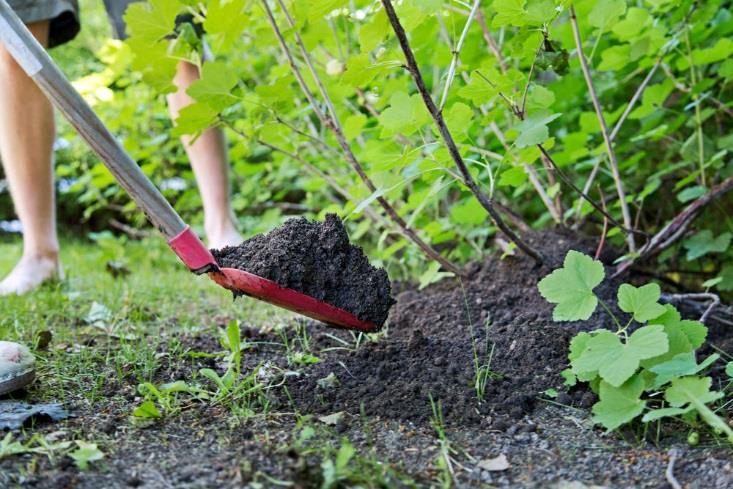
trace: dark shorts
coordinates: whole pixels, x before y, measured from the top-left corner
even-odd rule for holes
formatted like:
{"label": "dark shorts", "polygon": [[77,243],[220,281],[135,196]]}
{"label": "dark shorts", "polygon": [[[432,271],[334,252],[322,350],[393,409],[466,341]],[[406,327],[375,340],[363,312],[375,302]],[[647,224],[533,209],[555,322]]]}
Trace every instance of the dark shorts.
{"label": "dark shorts", "polygon": [[54,47],[69,41],[77,35],[80,29],[79,14],[79,8],[77,0],[9,0],[9,4],[22,21],[28,24],[43,21],[50,20],[49,47]]}
{"label": "dark shorts", "polygon": [[[78,0],[9,0],[10,5],[25,24],[48,20],[50,21],[49,47],[57,46],[72,40],[78,33],[80,28]],[[142,0],[104,0],[105,7],[115,36],[119,39],[126,39],[124,15],[129,5]],[[192,23],[192,16],[184,14],[176,17],[176,28],[185,23]],[[200,25],[196,24],[194,28],[200,36]]]}

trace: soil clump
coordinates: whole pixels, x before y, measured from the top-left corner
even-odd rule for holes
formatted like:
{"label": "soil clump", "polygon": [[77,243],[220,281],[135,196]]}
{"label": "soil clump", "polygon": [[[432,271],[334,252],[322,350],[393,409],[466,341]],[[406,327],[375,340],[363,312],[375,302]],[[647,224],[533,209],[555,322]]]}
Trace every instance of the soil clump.
{"label": "soil clump", "polygon": [[372,266],[361,248],[350,243],[343,222],[334,214],[328,214],[324,222],[310,221],[304,218],[293,218],[268,233],[257,235],[236,246],[211,251],[221,267],[243,270],[275,282],[281,286],[293,289],[354,314],[358,319],[371,322],[380,326],[385,322],[390,308],[395,302],[391,295],[391,287],[386,271]]}
{"label": "soil clump", "polygon": [[[408,290],[398,295],[398,301],[391,313],[386,337],[353,351],[328,353],[303,376],[292,381],[289,389],[304,411],[321,413],[343,411],[358,414],[362,408],[367,415],[418,422],[429,421],[434,414],[432,405],[440,401],[445,421],[461,424],[490,424],[497,428],[532,411],[549,388],[559,389],[563,382],[560,372],[567,367],[568,342],[579,331],[613,326],[609,317],[600,307],[589,321],[557,323],[552,320],[552,307],[539,294],[536,283],[550,271],[560,266],[567,252],[572,248],[593,256],[597,242],[578,238],[559,230],[526,237],[545,252],[545,266],[540,268],[524,256],[509,257],[503,260],[495,256],[469,266],[469,280],[445,280],[422,291]],[[595,401],[594,395],[583,387],[562,394],[566,403],[587,408]],[[611,280],[609,272],[605,281],[594,290],[606,303],[614,303],[619,280]],[[338,377],[339,388],[325,389],[317,381],[332,373]],[[616,256],[610,250],[599,258],[608,266]]]}

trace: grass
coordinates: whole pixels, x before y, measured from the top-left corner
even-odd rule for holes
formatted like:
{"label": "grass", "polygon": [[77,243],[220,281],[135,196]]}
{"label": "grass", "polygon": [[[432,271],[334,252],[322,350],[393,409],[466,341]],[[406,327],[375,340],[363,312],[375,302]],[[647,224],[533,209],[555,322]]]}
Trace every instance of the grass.
{"label": "grass", "polygon": [[[53,338],[47,352],[38,355],[39,378],[31,392],[33,398],[63,401],[82,397],[91,404],[103,398],[103,386],[111,380],[99,375],[100,370],[113,372],[117,379],[132,376],[138,383],[151,382],[154,374],[164,363],[169,367],[183,362],[188,353],[181,345],[181,338],[203,334],[217,335],[216,327],[236,318],[243,323],[286,322],[292,315],[267,305],[248,300],[233,301],[231,295],[208,280],[189,273],[159,238],[125,244],[123,257],[130,274],[116,279],[105,269],[109,253],[92,243],[71,239],[63,242],[62,255],[66,278],[63,282],[47,285],[27,296],[0,298],[0,338],[35,346],[40,332],[49,331]],[[0,274],[8,273],[20,254],[19,240],[0,240]]]}
{"label": "grass", "polygon": [[[137,242],[97,235],[95,242],[67,236],[62,242],[62,260],[67,275],[63,281],[45,286],[25,296],[0,298],[0,339],[20,342],[33,347],[38,363],[38,377],[26,393],[29,403],[61,402],[79,417],[65,422],[40,425],[0,437],[0,487],[11,487],[20,480],[71,460],[80,472],[116,473],[131,453],[146,452],[138,457],[171,457],[168,464],[175,464],[178,457],[194,457],[198,446],[215,446],[193,462],[209,469],[211,453],[224,453],[252,483],[252,487],[295,486],[299,482],[280,478],[290,470],[290,456],[276,457],[296,445],[298,460],[307,460],[307,482],[322,487],[343,487],[355,484],[365,487],[416,487],[399,465],[385,462],[372,447],[361,448],[349,438],[309,416],[299,416],[288,403],[273,411],[267,391],[283,386],[284,375],[294,375],[318,358],[307,329],[290,313],[250,299],[232,300],[231,294],[207,279],[190,274],[159,238]],[[0,276],[7,274],[21,254],[20,241],[16,236],[0,236]],[[271,363],[245,359],[251,348],[273,348],[287,358],[287,371]],[[247,445],[236,433],[248,425],[258,439],[252,448],[259,459],[237,459],[238,447]],[[241,333],[244,326],[270,329],[280,341],[257,343]],[[103,419],[115,419],[115,436],[105,434]],[[107,265],[110,260],[127,273],[115,277]],[[51,333],[49,345],[39,345],[41,332]],[[190,368],[200,361],[210,361],[211,368]],[[184,443],[190,435],[202,440],[191,446]],[[161,451],[160,440],[168,440],[166,449]],[[183,442],[178,451],[171,446]]]}

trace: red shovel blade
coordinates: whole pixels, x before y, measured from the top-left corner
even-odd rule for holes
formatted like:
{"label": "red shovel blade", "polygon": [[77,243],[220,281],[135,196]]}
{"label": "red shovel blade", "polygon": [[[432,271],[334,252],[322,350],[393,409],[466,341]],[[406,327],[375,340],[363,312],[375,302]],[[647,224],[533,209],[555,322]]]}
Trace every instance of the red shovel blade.
{"label": "red shovel blade", "polygon": [[292,289],[283,287],[272,281],[241,270],[229,268],[219,268],[213,256],[190,228],[186,227],[180,234],[169,240],[169,244],[172,249],[189,269],[197,273],[208,272],[209,276],[218,284],[232,291],[236,294],[244,294],[323,322],[333,326],[366,332],[378,331],[381,327],[374,323],[360,320],[354,315],[344,310]]}
{"label": "red shovel blade", "polygon": [[366,332],[373,332],[379,330],[379,326],[371,322],[363,321],[345,310],[334,306],[292,289],[283,287],[272,281],[250,273],[236,269],[228,268],[222,268],[217,272],[210,272],[209,277],[221,286],[230,290],[237,294],[244,294],[334,326]]}

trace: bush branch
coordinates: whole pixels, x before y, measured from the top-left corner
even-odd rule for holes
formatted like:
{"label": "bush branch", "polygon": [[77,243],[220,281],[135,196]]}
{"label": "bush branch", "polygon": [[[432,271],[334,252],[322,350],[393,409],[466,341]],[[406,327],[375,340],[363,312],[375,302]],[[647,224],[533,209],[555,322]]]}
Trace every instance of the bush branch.
{"label": "bush branch", "polygon": [[524,252],[535,260],[539,264],[543,263],[540,255],[532,248],[521,240],[506,224],[495,208],[493,200],[480,189],[471,175],[461,155],[440,111],[433,100],[426,86],[409,43],[405,32],[390,0],[381,0],[406,59],[407,67],[425,104],[435,123],[448,150],[462,177],[465,184],[488,213],[495,225]]}
{"label": "bush branch", "polygon": [[[577,51],[577,54],[589,93],[600,125],[607,153],[621,208],[623,220],[626,228],[632,229],[633,225],[628,205],[626,201],[626,195],[619,170],[616,156],[602,109],[594,87],[589,67],[583,51],[579,27],[576,15],[573,7],[571,5],[570,10],[570,19]],[[636,249],[635,239],[633,233],[627,233],[627,243],[630,251],[634,252]]]}
{"label": "bush branch", "polygon": [[[301,89],[316,115],[323,125],[332,131],[338,142],[347,161],[363,182],[372,193],[377,192],[377,188],[356,158],[344,135],[332,103],[312,63],[310,56],[296,30],[294,34],[298,45],[304,57],[306,63],[326,103],[330,116],[326,115],[319,106],[314,95],[306,83],[284,38],[267,0],[262,0],[261,3],[267,15],[268,20],[282,50]],[[402,234],[416,245],[430,258],[438,262],[447,270],[458,276],[465,275],[458,267],[442,256],[411,229],[395,208],[381,196],[376,199],[385,212],[400,229]],[[286,9],[284,3],[279,2],[292,28],[294,23]]]}
{"label": "bush branch", "polygon": [[658,254],[679,240],[685,233],[689,226],[705,207],[718,198],[733,190],[733,176],[728,178],[712,188],[709,192],[694,201],[675,217],[663,228],[650,239],[638,252],[635,258],[629,260],[619,265],[615,274],[616,276],[622,273],[629,268],[637,261]]}

